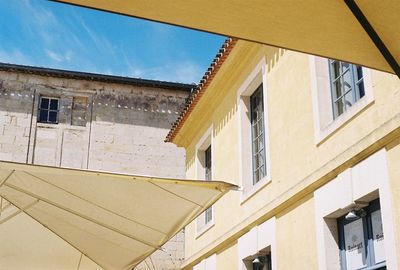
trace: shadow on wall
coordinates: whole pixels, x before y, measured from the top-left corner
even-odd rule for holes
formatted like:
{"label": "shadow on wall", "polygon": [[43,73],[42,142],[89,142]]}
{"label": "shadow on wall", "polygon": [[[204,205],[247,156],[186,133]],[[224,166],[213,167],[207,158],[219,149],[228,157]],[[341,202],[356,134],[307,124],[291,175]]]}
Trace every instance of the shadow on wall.
{"label": "shadow on wall", "polygon": [[285,52],[287,51],[286,49],[271,47],[267,47],[266,51],[267,57],[267,71],[269,72],[277,65],[280,60],[280,58],[284,56]]}

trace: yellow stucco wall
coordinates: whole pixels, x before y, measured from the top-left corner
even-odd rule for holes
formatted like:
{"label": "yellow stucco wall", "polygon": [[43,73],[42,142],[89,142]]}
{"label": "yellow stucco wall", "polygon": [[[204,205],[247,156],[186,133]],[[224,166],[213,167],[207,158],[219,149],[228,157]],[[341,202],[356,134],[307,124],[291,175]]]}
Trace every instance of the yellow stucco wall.
{"label": "yellow stucco wall", "polygon": [[[304,219],[304,215],[314,211],[313,199],[300,200],[305,196],[343,171],[379,149],[400,134],[398,128],[400,124],[400,80],[395,76],[376,71],[371,71],[373,94],[373,102],[365,108],[360,113],[338,129],[323,142],[317,145],[315,136],[310,67],[310,58],[307,54],[298,53],[243,41],[239,41],[173,142],[187,149],[187,178],[201,178],[196,173],[196,144],[209,127],[213,125],[213,163],[214,179],[226,181],[240,185],[239,147],[240,143],[237,96],[238,89],[260,60],[266,58],[267,86],[268,102],[265,107],[269,115],[269,150],[272,182],[263,187],[245,202],[241,201],[240,191],[232,191],[215,204],[215,226],[201,236],[197,236],[194,222],[186,228],[186,264],[188,269],[200,259],[219,251],[227,242],[238,238],[257,224],[277,215],[279,258],[283,259],[288,253],[282,252],[285,240],[285,230],[294,236],[296,231],[307,230],[307,242],[304,235],[296,236],[286,251],[297,255],[304,265],[310,263],[311,269],[316,268],[315,245],[313,238],[315,227],[312,219]],[[279,269],[297,269],[297,260],[290,260],[283,264],[279,264]],[[307,255],[294,251],[302,248],[305,240],[310,250]],[[392,169],[393,177],[398,179],[399,170]]]}
{"label": "yellow stucco wall", "polygon": [[[400,217],[400,201],[400,165],[399,167],[400,161],[400,138],[388,146],[388,166],[390,182],[390,187],[392,194],[393,216],[397,218],[394,218],[396,231],[395,232],[396,239],[395,239],[397,246],[397,250],[400,250]],[[398,260],[398,268],[400,268],[400,260]]]}

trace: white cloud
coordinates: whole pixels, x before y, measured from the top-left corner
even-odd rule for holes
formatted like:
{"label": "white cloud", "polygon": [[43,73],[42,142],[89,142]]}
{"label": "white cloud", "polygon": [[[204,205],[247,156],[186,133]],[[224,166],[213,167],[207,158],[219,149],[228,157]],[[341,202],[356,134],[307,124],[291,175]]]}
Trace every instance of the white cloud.
{"label": "white cloud", "polygon": [[52,51],[48,50],[46,50],[46,53],[48,57],[57,62],[61,62],[63,61],[63,57],[60,55]]}
{"label": "white cloud", "polygon": [[67,61],[67,62],[71,61],[71,60],[73,56],[73,52],[69,50],[62,54],[54,52],[54,51],[46,49],[45,51],[47,56],[52,60],[58,62],[63,62]]}

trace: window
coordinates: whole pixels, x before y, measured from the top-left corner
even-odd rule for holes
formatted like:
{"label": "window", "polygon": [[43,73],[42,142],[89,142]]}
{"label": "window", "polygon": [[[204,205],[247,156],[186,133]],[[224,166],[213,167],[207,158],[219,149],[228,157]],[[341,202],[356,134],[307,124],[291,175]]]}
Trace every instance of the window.
{"label": "window", "polygon": [[[204,134],[199,140],[196,146],[196,175],[197,179],[201,179],[207,181],[212,181],[213,176],[212,163],[213,156],[212,155],[212,131],[213,129],[211,125]],[[214,226],[214,211],[212,205],[196,218],[196,229],[197,237],[199,237],[207,231]]]}
{"label": "window", "polygon": [[349,215],[338,218],[339,243],[341,263],[341,269],[351,270],[362,269],[386,269],[385,253],[384,246],[384,238],[379,198],[369,203],[369,206],[353,212],[354,214],[350,220]]}
{"label": "window", "polygon": [[263,85],[261,84],[257,89],[250,97],[251,130],[252,150],[253,183],[254,185],[261,180],[266,174],[265,149],[265,140],[264,117],[263,94]]}
{"label": "window", "polygon": [[272,269],[271,254],[269,253],[266,255],[262,255],[255,258],[252,262],[252,269],[255,270],[270,270]]}
{"label": "window", "polygon": [[49,123],[56,124],[58,123],[59,105],[59,100],[58,98],[48,97],[40,97],[39,101],[38,122],[45,123]]}
{"label": "window", "polygon": [[268,114],[268,88],[266,70],[266,59],[262,58],[239,87],[237,91],[238,116],[239,126],[238,130],[239,150],[239,170],[240,176],[239,183],[242,187],[241,200],[241,204],[245,203],[249,199],[265,188],[272,180],[270,167],[271,165],[269,153]]}
{"label": "window", "polygon": [[365,95],[364,83],[363,76],[362,67],[344,62],[333,60],[329,60],[329,65],[331,84],[332,97],[333,113],[334,118],[336,118],[342,114],[352,106],[356,102]]}
{"label": "window", "polygon": [[276,263],[276,218],[274,217],[254,227],[248,232],[241,236],[238,240],[237,249],[238,247],[238,260],[239,258],[238,270],[267,270],[278,269]]}
{"label": "window", "polygon": [[309,56],[310,62],[311,85],[315,138],[316,144],[322,143],[333,134],[346,126],[346,124],[365,110],[372,104],[374,100],[371,76],[371,70],[363,67],[347,63],[315,56]]}
{"label": "window", "polygon": [[[211,168],[212,168],[211,164],[212,160],[211,151],[211,144],[205,151],[204,153],[205,157],[205,180],[207,181],[211,181],[212,179],[212,173]],[[205,211],[205,216],[204,214],[205,220],[205,224],[208,224],[212,219],[212,207],[211,207],[206,210]]]}

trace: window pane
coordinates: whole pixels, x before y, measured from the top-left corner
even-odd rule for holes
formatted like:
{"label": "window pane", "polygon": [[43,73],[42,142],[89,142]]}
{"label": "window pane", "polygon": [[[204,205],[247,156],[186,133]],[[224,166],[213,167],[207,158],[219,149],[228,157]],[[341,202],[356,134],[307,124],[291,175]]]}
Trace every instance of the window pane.
{"label": "window pane", "polygon": [[48,110],[41,110],[39,114],[39,122],[47,122],[48,120]]}
{"label": "window pane", "polygon": [[352,90],[352,83],[353,85],[352,78],[352,74],[350,70],[347,70],[343,75],[343,93],[347,93],[347,92]]}
{"label": "window pane", "polygon": [[336,113],[335,117],[339,116],[340,115],[344,112],[344,105],[343,98],[340,99],[335,102],[335,105]]}
{"label": "window pane", "polygon": [[340,70],[340,62],[336,61],[332,61],[334,62],[331,62],[333,73],[333,78],[331,79],[335,79],[339,77],[341,73]]}
{"label": "window pane", "polygon": [[384,237],[383,231],[381,214],[381,210],[378,210],[371,213],[372,235],[373,245],[375,257],[375,263],[377,263],[385,261]]}
{"label": "window pane", "polygon": [[362,67],[361,66],[357,66],[357,80],[359,80],[363,78]]}
{"label": "window pane", "polygon": [[50,102],[50,109],[53,110],[58,110],[58,99],[51,99]]}
{"label": "window pane", "polygon": [[346,62],[340,62],[341,64],[341,72],[342,74],[349,70],[351,66],[352,65]]}
{"label": "window pane", "polygon": [[207,209],[206,208],[205,215],[205,222],[206,224],[212,220],[212,209],[211,207]]}
{"label": "window pane", "polygon": [[50,111],[49,114],[49,120],[47,121],[54,123],[58,122],[57,121],[57,112]]}
{"label": "window pane", "polygon": [[341,80],[341,78],[339,78],[334,84],[334,99],[336,99],[340,97],[344,94],[342,85]]}
{"label": "window pane", "polygon": [[363,267],[367,266],[366,258],[365,243],[364,234],[363,219],[359,219],[345,225],[344,226],[344,232],[345,250],[346,264],[348,270],[359,269]]}
{"label": "window pane", "polygon": [[[252,138],[253,174],[253,183],[257,183],[261,178],[265,176],[265,138],[264,134],[265,132],[264,128],[263,105],[263,98],[262,85],[260,85],[256,91],[251,95],[250,100],[250,110],[252,130],[251,134]],[[263,167],[263,169],[259,168]]]}
{"label": "window pane", "polygon": [[354,98],[353,93],[354,92],[350,91],[345,95],[344,100],[345,104],[345,108],[347,109],[353,105]]}
{"label": "window pane", "polygon": [[40,104],[40,108],[43,109],[48,109],[49,107],[49,99],[47,98],[41,98]]}

